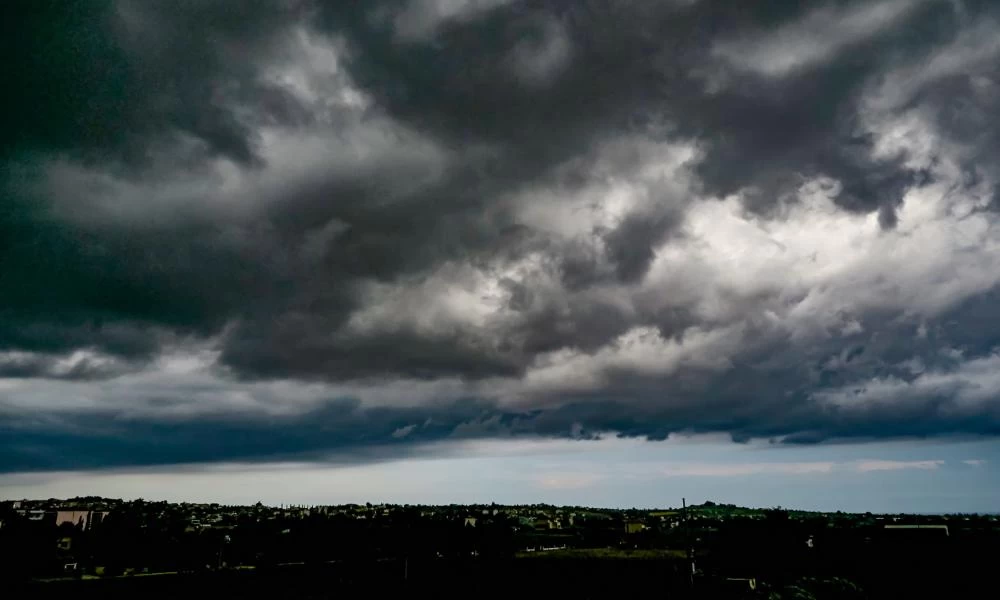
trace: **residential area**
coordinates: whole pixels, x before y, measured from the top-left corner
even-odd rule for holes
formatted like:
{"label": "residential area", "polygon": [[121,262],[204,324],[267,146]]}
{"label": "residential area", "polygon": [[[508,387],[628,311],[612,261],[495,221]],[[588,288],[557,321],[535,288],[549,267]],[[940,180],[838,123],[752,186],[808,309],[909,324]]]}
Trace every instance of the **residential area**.
{"label": "residential area", "polygon": [[710,502],[689,506],[655,509],[615,509],[534,505],[501,506],[496,504],[431,506],[383,504],[244,506],[80,497],[62,500],[16,500],[0,503],[0,553],[5,578],[44,583],[136,580],[147,577],[163,581],[186,577],[269,577],[322,573],[323,585],[356,586],[361,576],[385,584],[415,585],[440,576],[460,578],[501,568],[526,580],[548,581],[558,573],[582,587],[589,577],[640,587],[651,580],[682,593],[733,593],[729,597],[751,597],[805,577],[823,585],[850,586],[909,585],[903,574],[922,564],[930,575],[920,585],[935,586],[934,572],[946,572],[947,564],[959,560],[966,572],[989,572],[975,567],[998,549],[1000,523],[996,515],[889,515],[812,512],[748,508]]}

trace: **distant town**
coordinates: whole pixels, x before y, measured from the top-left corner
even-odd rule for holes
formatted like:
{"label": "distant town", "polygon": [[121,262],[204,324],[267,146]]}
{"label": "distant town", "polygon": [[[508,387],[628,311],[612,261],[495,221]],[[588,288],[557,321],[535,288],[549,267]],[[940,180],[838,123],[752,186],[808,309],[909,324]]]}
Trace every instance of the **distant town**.
{"label": "distant town", "polygon": [[503,564],[507,572],[524,571],[537,581],[559,570],[578,584],[606,570],[618,586],[639,585],[649,576],[681,596],[729,589],[730,597],[755,597],[807,581],[815,585],[875,589],[894,584],[894,567],[906,572],[932,557],[932,572],[944,573],[951,561],[960,560],[964,573],[985,555],[996,556],[1000,534],[1000,521],[996,515],[917,515],[795,511],[778,507],[759,509],[712,502],[651,510],[594,508],[575,506],[481,504],[433,506],[382,504],[246,506],[79,497],[70,499],[18,500],[0,502],[0,551],[5,577],[37,585],[100,582],[147,579],[174,582],[214,576],[249,585],[288,576],[300,581],[322,574],[323,585],[358,586],[362,577],[383,585],[419,585],[424,578],[480,572]]}

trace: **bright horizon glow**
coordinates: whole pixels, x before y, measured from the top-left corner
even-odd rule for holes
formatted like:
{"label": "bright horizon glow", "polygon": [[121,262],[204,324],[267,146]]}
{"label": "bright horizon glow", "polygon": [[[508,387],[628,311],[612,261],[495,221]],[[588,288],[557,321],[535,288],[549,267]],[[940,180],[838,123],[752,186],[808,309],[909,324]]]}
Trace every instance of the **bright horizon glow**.
{"label": "bright horizon glow", "polygon": [[[698,436],[658,442],[613,438],[598,441],[548,440],[439,444],[438,455],[352,465],[291,462],[270,464],[235,463],[0,475],[0,497],[8,499],[85,496],[89,495],[193,503],[303,505],[384,503],[397,504],[549,504],[623,508],[660,508],[680,506],[682,496],[690,503],[710,501],[762,508],[777,506],[800,510],[895,513],[903,512],[932,513],[994,512],[1000,481],[996,467],[1000,460],[993,443],[981,440],[812,447],[772,448],[760,444],[746,446],[720,442],[716,436]],[[975,480],[981,494],[954,494],[955,485],[970,485]]]}

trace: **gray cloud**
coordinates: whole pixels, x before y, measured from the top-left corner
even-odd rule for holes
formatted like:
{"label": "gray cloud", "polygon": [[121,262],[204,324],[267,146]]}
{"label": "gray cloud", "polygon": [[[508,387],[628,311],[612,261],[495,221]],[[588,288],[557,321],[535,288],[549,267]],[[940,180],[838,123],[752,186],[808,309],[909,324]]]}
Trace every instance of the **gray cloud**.
{"label": "gray cloud", "polygon": [[[613,433],[662,439],[671,432],[729,432],[735,440],[763,438],[794,442],[949,434],[996,434],[997,414],[983,371],[1000,343],[993,332],[1000,230],[996,215],[999,16],[990,3],[888,0],[791,8],[777,1],[732,8],[711,2],[431,2],[325,3],[279,0],[235,8],[215,2],[119,2],[83,3],[15,2],[5,7],[2,55],[10,101],[0,112],[6,134],[0,148],[0,417],[13,446],[0,466],[7,470],[54,468],[71,455],[77,467],[328,455],[471,436],[528,435],[591,437]],[[197,366],[173,372],[172,361],[191,352]]]}

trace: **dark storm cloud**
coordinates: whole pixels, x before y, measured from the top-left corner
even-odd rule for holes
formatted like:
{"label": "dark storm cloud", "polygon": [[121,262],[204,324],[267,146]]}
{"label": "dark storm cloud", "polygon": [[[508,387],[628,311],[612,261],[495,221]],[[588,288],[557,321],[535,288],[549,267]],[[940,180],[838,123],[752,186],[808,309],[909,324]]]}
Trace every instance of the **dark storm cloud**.
{"label": "dark storm cloud", "polygon": [[[884,66],[888,56],[923,49],[954,34],[955,12],[944,2],[895,2],[916,6],[882,34],[850,45],[828,62],[781,78],[727,70],[712,57],[713,43],[743,36],[767,37],[769,30],[801,19],[811,7],[766,2],[737,7],[709,3],[589,2],[572,3],[513,3],[497,8],[481,19],[446,29],[431,43],[400,43],[387,24],[373,24],[363,9],[334,10],[328,18],[330,26],[349,35],[359,49],[352,67],[357,79],[394,114],[462,143],[478,138],[508,145],[538,168],[573,155],[611,130],[640,127],[650,118],[665,119],[674,135],[696,137],[706,142],[708,155],[698,168],[709,191],[725,194],[756,185],[765,202],[796,185],[803,176],[823,174],[842,180],[845,189],[838,202],[850,210],[864,211],[897,203],[904,183],[910,176],[896,161],[874,162],[867,156],[871,141],[858,134],[851,105],[867,78]],[[502,60],[513,41],[540,16],[556,18],[573,47],[564,67],[557,70],[543,88],[522,85]],[[864,3],[841,3],[848,10],[863,10]],[[795,47],[778,49],[794,53]]]}
{"label": "dark storm cloud", "polygon": [[[437,410],[377,409],[363,410],[355,399],[330,400],[321,408],[302,415],[259,418],[208,417],[192,421],[188,419],[160,420],[129,418],[106,412],[61,415],[57,417],[24,419],[5,417],[0,428],[11,442],[0,456],[0,471],[10,471],[183,463],[200,463],[229,460],[254,461],[301,458],[322,459],[341,451],[357,449],[360,455],[380,450],[398,456],[405,453],[404,445],[437,440],[452,433],[457,425],[479,418],[486,407],[474,401],[457,402]],[[394,437],[393,432],[416,424],[404,438]]]}
{"label": "dark storm cloud", "polygon": [[0,293],[0,348],[39,351],[62,351],[91,346],[116,355],[141,357],[156,354],[163,337],[161,329],[206,335],[218,330],[233,315],[229,312],[266,276],[270,257],[256,255],[257,251],[226,239],[222,233],[198,227],[162,232],[112,232],[65,227],[53,222],[45,210],[44,200],[11,196],[6,197],[6,212],[0,219],[3,289]]}
{"label": "dark storm cloud", "polygon": [[[766,370],[754,365],[736,368],[721,380],[686,390],[678,381],[630,377],[611,394],[605,392],[566,398],[567,402],[555,409],[511,411],[488,399],[466,399],[417,407],[365,407],[354,398],[329,399],[315,409],[288,415],[237,414],[154,416],[112,410],[66,411],[45,415],[6,414],[0,420],[0,430],[7,441],[0,455],[0,472],[10,472],[205,463],[223,461],[256,462],[302,460],[357,464],[404,458],[416,452],[447,453],[454,449],[434,443],[492,438],[519,439],[541,436],[579,440],[598,439],[610,434],[659,441],[673,434],[728,432],[736,443],[761,438],[784,444],[808,444],[826,441],[865,441],[889,438],[920,438],[937,435],[994,436],[1000,433],[1000,411],[963,414],[950,389],[917,395],[909,405],[871,406],[861,412],[817,406],[803,391],[791,397],[774,397],[776,382],[802,382],[794,367]],[[186,402],[164,398],[148,405],[166,409]],[[635,403],[636,395],[661,398],[661,403]],[[712,410],[705,410],[705,394],[712,394]]]}
{"label": "dark storm cloud", "polygon": [[[92,346],[118,355],[152,355],[160,345],[158,326],[208,335],[223,325],[247,290],[262,280],[262,259],[233,245],[219,230],[196,223],[166,230],[123,231],[101,226],[72,227],[53,217],[52,200],[28,185],[39,178],[40,159],[69,157],[87,165],[103,166],[128,178],[143,178],[162,145],[185,135],[197,141],[188,155],[177,155],[173,177],[182,177],[208,155],[221,154],[248,165],[256,160],[253,132],[232,117],[244,101],[274,105],[287,101],[254,83],[255,59],[295,17],[288,3],[247,4],[235,7],[213,2],[43,2],[6,2],[2,48],[7,93],[2,111],[3,206],[0,210],[0,263],[2,267],[0,347],[55,351]],[[262,118],[280,113],[256,105],[254,114]],[[128,201],[138,204],[147,200],[136,196]],[[229,97],[233,87],[243,96]]]}
{"label": "dark storm cloud", "polygon": [[17,0],[4,4],[3,49],[6,88],[17,91],[6,96],[2,115],[4,156],[26,153],[63,151],[91,160],[118,159],[141,162],[147,159],[151,143],[161,136],[191,135],[200,141],[205,154],[221,153],[248,164],[255,159],[253,132],[234,118],[233,109],[250,102],[257,117],[293,120],[294,106],[275,89],[260,86],[254,78],[259,59],[284,29],[302,15],[294,1],[228,4],[220,2],[169,2]]}
{"label": "dark storm cloud", "polygon": [[[118,413],[66,413],[40,422],[23,415],[22,387],[0,388],[12,401],[3,426],[13,443],[0,469],[54,468],[71,455],[80,466],[267,459],[467,436],[519,435],[594,436],[610,432],[661,439],[673,432],[727,431],[739,440],[760,437],[799,441],[997,431],[994,408],[959,402],[997,346],[990,238],[964,217],[980,215],[990,233],[998,181],[996,9],[988,3],[903,0],[872,2],[434,2],[45,2],[5,3],[0,49],[6,94],[0,121],[0,381],[103,380],[154,368],[161,353],[191,344],[217,345],[216,377],[235,386],[280,379],[326,383],[455,380],[474,387],[467,402],[391,410],[338,401],[308,414],[269,420],[246,416],[108,419]],[[813,228],[813,264],[782,262],[798,241],[739,239],[706,259],[690,213],[733,194],[758,230],[828,218],[832,232],[840,216],[874,216],[881,231],[863,254],[832,265],[816,262],[844,249]],[[958,216],[923,245],[953,233],[956,241],[912,262],[949,258],[924,274],[877,243],[917,236],[901,215],[904,193],[926,191],[944,178],[965,201],[940,212]],[[803,185],[823,177],[836,212],[795,213]],[[772,258],[787,287],[772,285],[765,269],[745,277],[737,263],[756,252]],[[674,145],[694,148],[687,166],[665,168]],[[844,393],[873,380],[882,386],[852,404]],[[903,394],[919,399],[898,411],[891,397]],[[654,343],[627,337],[637,331],[660,334]],[[146,394],[134,404],[143,409],[158,396]]]}
{"label": "dark storm cloud", "polygon": [[[709,189],[727,193],[745,185],[762,185],[764,197],[776,195],[770,183],[818,171],[844,178],[845,192],[838,200],[853,209],[892,204],[900,186],[878,173],[884,167],[858,164],[848,168],[830,153],[862,153],[837,143],[849,130],[835,118],[864,75],[860,65],[841,74],[821,71],[786,82],[745,81],[708,96],[695,72],[706,59],[714,27],[731,35],[752,27],[756,15],[730,14],[705,6],[588,3],[572,7],[500,5],[481,19],[444,28],[436,39],[401,43],[389,23],[372,20],[372,7],[324,8],[318,22],[351,41],[350,74],[389,113],[456,144],[497,143],[499,155],[482,172],[479,164],[459,168],[448,180],[400,206],[381,206],[372,178],[407,176],[401,172],[361,173],[357,178],[322,181],[278,204],[270,221],[238,233],[266,248],[231,247],[209,225],[161,234],[112,237],[103,232],[64,231],[41,215],[19,216],[34,199],[14,203],[5,224],[17,297],[11,304],[36,306],[43,295],[56,304],[47,312],[99,314],[212,330],[229,318],[245,316],[247,336],[235,333],[234,365],[262,363],[239,358],[268,352],[278,340],[261,330],[276,312],[295,310],[282,288],[310,303],[333,296],[315,317],[315,330],[338,326],[336,314],[350,311],[352,281],[366,277],[388,279],[425,270],[441,261],[504,246],[509,216],[482,217],[482,207],[500,192],[544,173],[612,132],[638,128],[649,115],[664,117],[683,134],[708,139],[708,159],[698,167]],[[231,10],[218,3],[126,3],[76,6],[65,13],[45,3],[16,6],[26,40],[59,39],[49,51],[66,53],[86,69],[63,73],[15,60],[20,102],[6,116],[34,114],[39,118],[17,118],[13,147],[134,158],[162,136],[189,134],[201,140],[203,149],[249,164],[255,160],[253,122],[295,112],[295,99],[279,98],[280,111],[253,104],[278,97],[283,91],[261,87],[258,69],[289,25],[310,15],[304,3],[266,2]],[[502,57],[538,20],[556,19],[569,42],[570,54],[542,88],[524,85]],[[605,235],[617,278],[629,282],[643,275],[655,244],[676,224],[677,218],[636,214]],[[296,265],[266,263],[308,232],[338,219],[348,227],[321,268],[331,285],[317,286],[310,273],[296,274]],[[45,101],[61,97],[60,140],[41,131],[53,122]],[[10,54],[44,61],[46,52],[16,47]],[[262,295],[273,295],[257,315],[245,305]],[[82,97],[50,91],[35,80],[40,78],[48,85],[66,86]],[[40,288],[54,280],[65,292],[44,294]],[[581,262],[568,261],[564,270],[571,281]],[[307,362],[292,361],[288,372],[308,370]],[[235,119],[240,109],[253,115],[250,123]],[[876,198],[872,187],[896,190]],[[444,371],[466,372],[463,361]],[[87,71],[107,62],[100,74]],[[37,27],[48,35],[26,35]],[[333,355],[315,365],[337,362]],[[764,20],[779,18],[765,9]]]}

